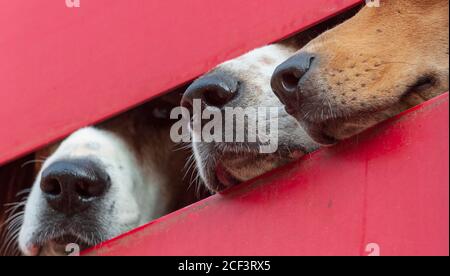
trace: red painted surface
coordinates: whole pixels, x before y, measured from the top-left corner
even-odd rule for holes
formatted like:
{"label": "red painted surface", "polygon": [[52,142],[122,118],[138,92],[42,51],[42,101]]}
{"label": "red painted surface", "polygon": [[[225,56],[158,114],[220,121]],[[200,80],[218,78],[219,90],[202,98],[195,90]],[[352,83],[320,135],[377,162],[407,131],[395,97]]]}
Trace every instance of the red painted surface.
{"label": "red painted surface", "polygon": [[363,134],[336,147],[322,150],[302,160],[221,195],[217,195],[179,211],[112,241],[105,243],[102,247],[87,253],[95,255],[367,255],[366,248],[370,243],[377,243],[381,255],[449,255],[449,98],[446,94],[374,128]]}
{"label": "red painted surface", "polygon": [[49,1],[35,0],[0,0],[0,164],[29,152],[47,143],[58,139],[81,127],[105,119],[198,76],[221,62],[239,55],[253,48],[272,42],[311,25],[361,1],[353,0],[193,0],[188,1],[170,0],[159,1],[137,0],[129,1],[91,0],[81,1],[81,8],[67,8],[64,0]]}

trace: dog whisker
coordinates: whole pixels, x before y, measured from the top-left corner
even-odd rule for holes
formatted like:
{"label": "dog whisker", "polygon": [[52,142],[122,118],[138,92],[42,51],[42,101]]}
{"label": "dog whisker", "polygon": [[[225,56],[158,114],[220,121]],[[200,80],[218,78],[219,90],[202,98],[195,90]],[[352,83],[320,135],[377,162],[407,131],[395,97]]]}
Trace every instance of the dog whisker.
{"label": "dog whisker", "polygon": [[21,165],[21,168],[23,168],[29,165],[39,163],[43,163],[47,160],[43,160],[35,159],[37,160],[32,160],[25,162]]}

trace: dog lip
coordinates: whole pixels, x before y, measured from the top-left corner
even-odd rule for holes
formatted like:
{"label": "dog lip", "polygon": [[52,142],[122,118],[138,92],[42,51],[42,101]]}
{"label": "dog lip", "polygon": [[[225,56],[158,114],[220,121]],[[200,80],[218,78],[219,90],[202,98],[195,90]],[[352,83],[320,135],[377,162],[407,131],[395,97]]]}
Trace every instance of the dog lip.
{"label": "dog lip", "polygon": [[302,124],[310,137],[317,143],[323,146],[332,146],[338,143],[340,141],[339,140],[330,135],[326,134],[324,130],[325,126],[325,124],[330,122],[324,122],[316,123],[308,121],[303,121]]}
{"label": "dog lip", "polygon": [[313,139],[315,141],[322,146],[326,146],[324,147],[336,145],[338,142],[338,140],[331,136],[327,135],[326,134],[322,132],[318,132],[317,134],[312,134],[311,136]]}
{"label": "dog lip", "polygon": [[[284,106],[287,113],[295,118],[301,125],[308,134],[314,141],[322,146],[331,146],[337,144],[339,140],[325,133],[324,129],[326,124],[338,120],[338,117],[331,121],[331,119],[323,121],[313,121],[306,118],[301,114],[298,109],[289,107],[290,106]],[[308,151],[303,149],[305,153]]]}
{"label": "dog lip", "polygon": [[217,181],[224,187],[227,188],[235,186],[241,183],[241,181],[240,181],[233,176],[221,163],[218,163],[216,166],[215,173]]}
{"label": "dog lip", "polygon": [[287,104],[284,104],[286,113],[287,113],[292,116],[297,117],[298,111],[298,109]]}
{"label": "dog lip", "polygon": [[[236,155],[241,158],[247,156],[253,160],[260,158],[259,150],[255,147],[253,148],[249,147],[243,148],[241,147],[222,149],[216,147],[214,151],[209,152],[207,159],[203,160],[207,165],[201,169],[204,176],[204,181],[209,190],[213,192],[220,192],[229,188],[245,182],[240,180],[236,177],[225,167],[221,161],[228,156],[228,157]],[[298,145],[293,148],[284,148],[280,146],[277,153],[284,153],[291,161],[299,158],[309,151],[303,147]]]}

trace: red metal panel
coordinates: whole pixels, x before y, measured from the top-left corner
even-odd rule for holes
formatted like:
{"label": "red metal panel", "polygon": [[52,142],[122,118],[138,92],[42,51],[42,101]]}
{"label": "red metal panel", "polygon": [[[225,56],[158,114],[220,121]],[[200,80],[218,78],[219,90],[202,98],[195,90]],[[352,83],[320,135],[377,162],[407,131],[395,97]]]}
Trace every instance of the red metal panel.
{"label": "red metal panel", "polygon": [[322,150],[307,157],[297,163],[281,169],[242,186],[193,205],[161,219],[110,242],[105,243],[102,247],[87,253],[95,255],[367,255],[366,249],[372,243],[379,247],[381,255],[449,255],[449,98],[447,94],[390,120],[363,134],[336,147]]}
{"label": "red metal panel", "polygon": [[51,1],[33,0],[0,0],[0,164],[31,151],[37,147],[64,136],[80,127],[91,124],[131,107],[197,76],[223,61],[307,27],[316,22],[360,1],[356,0],[198,0],[183,1],[175,0],[153,1],[144,0],[122,1],[97,0],[81,1],[80,8],[67,8],[64,0]]}

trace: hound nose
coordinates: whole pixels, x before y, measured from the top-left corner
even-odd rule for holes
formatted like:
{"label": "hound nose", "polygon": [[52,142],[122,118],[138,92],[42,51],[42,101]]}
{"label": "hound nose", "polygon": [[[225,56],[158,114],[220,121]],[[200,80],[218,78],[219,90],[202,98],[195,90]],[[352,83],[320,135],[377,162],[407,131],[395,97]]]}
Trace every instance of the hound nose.
{"label": "hound nose", "polygon": [[69,216],[80,213],[88,208],[106,193],[110,186],[110,176],[95,162],[88,160],[71,160],[69,161],[59,161],[52,164],[42,172],[40,187],[49,205],[55,210]]}
{"label": "hound nose", "polygon": [[307,53],[302,53],[294,56],[289,59],[277,67],[272,77],[271,84],[273,90],[282,103],[288,108],[293,108],[299,104],[299,98],[301,98],[301,80],[310,69],[314,63],[315,57],[314,55]]}
{"label": "hound nose", "polygon": [[180,105],[192,111],[194,104],[194,100],[200,100],[202,110],[208,106],[221,108],[223,107],[238,95],[239,88],[239,84],[237,80],[231,76],[225,73],[216,72],[205,76],[192,83],[185,92]]}

